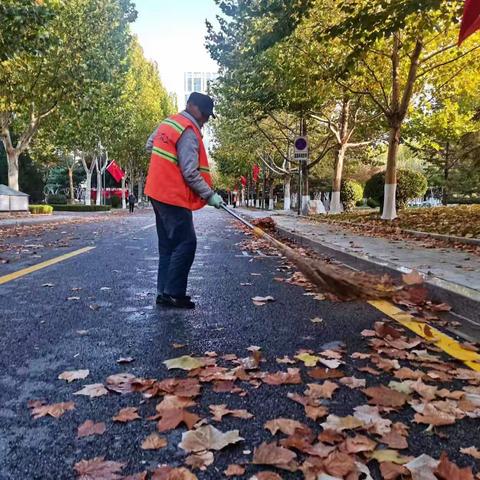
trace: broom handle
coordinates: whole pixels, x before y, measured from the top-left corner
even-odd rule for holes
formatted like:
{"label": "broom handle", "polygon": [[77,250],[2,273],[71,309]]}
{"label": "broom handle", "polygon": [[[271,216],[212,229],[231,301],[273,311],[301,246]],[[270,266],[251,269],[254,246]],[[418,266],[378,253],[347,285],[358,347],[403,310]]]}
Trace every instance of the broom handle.
{"label": "broom handle", "polygon": [[224,210],[239,221],[249,228],[253,230],[255,230],[255,227],[249,222],[235,212],[229,208],[224,204],[222,204],[221,207]]}

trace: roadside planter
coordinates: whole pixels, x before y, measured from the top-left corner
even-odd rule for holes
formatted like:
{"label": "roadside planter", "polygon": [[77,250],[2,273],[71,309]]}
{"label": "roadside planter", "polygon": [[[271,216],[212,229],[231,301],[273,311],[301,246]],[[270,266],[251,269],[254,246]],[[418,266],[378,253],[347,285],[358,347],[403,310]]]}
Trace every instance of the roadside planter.
{"label": "roadside planter", "polygon": [[29,195],[15,190],[10,188],[5,185],[0,184],[0,212],[28,212],[28,201]]}

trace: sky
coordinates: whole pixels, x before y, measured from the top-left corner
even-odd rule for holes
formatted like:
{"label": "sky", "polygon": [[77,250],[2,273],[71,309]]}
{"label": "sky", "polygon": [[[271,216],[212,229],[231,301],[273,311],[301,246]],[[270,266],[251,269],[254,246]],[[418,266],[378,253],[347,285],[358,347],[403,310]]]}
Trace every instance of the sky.
{"label": "sky", "polygon": [[204,46],[204,40],[206,33],[205,19],[209,19],[214,24],[218,9],[213,0],[135,0],[138,16],[133,28],[134,33],[138,36],[147,58],[157,62],[162,80],[168,91],[177,93],[180,108],[184,89],[183,80],[183,74],[187,71],[217,71],[217,65],[210,57]]}

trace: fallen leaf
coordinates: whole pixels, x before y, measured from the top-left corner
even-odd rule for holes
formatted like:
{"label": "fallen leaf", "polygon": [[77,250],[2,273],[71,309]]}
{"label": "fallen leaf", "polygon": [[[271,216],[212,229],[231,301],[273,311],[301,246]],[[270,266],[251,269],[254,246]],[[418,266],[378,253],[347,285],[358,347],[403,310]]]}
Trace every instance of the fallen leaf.
{"label": "fallen leaf", "polygon": [[294,435],[297,429],[303,432],[310,432],[310,428],[298,421],[286,418],[278,418],[266,422],[264,425],[264,428],[270,431],[273,436],[279,431],[287,435]]}
{"label": "fallen leaf", "polygon": [[345,377],[341,379],[340,378],[340,383],[352,389],[365,387],[366,385],[366,380],[364,379],[359,379],[353,376],[354,377]]}
{"label": "fallen leaf", "polygon": [[81,380],[87,378],[89,374],[90,373],[88,369],[86,370],[66,371],[62,373],[57,378],[61,380],[65,380],[69,383],[70,383],[76,380]]}
{"label": "fallen leaf", "polygon": [[465,448],[461,448],[460,451],[460,453],[472,456],[473,458],[478,459],[480,460],[480,450],[472,446],[472,447]]}
{"label": "fallen leaf", "polygon": [[440,462],[425,454],[423,454],[418,457],[412,460],[404,465],[410,472],[412,476],[412,480],[438,480],[434,473],[434,472]]}
{"label": "fallen leaf", "polygon": [[352,430],[364,426],[364,422],[361,420],[353,416],[340,417],[335,415],[328,415],[326,422],[322,423],[321,425],[324,430],[331,430],[335,432],[340,432],[344,430]]}
{"label": "fallen leaf", "polygon": [[88,420],[78,427],[77,438],[80,438],[88,436],[99,435],[103,435],[106,430],[106,426],[104,422],[94,423],[92,420]]}
{"label": "fallen leaf", "polygon": [[385,434],[381,437],[380,441],[385,444],[389,447],[395,449],[404,449],[408,448],[408,442],[406,438],[397,432],[392,431]]}
{"label": "fallen leaf", "polygon": [[210,425],[208,425],[195,430],[186,432],[182,434],[182,440],[179,447],[188,452],[197,452],[205,450],[220,450],[231,444],[235,444],[244,439],[239,436],[239,431],[235,430],[223,432]]}
{"label": "fallen leaf", "polygon": [[226,405],[222,404],[223,405],[210,405],[209,408],[213,416],[213,421],[221,421],[224,416],[230,415],[236,418],[247,419],[253,418],[253,415],[246,410],[234,410],[228,409]]}
{"label": "fallen leaf", "polygon": [[259,296],[257,296],[252,298],[253,303],[257,306],[262,306],[275,301],[274,297],[270,296],[263,297]]}
{"label": "fallen leaf", "polygon": [[31,413],[34,419],[37,419],[42,417],[49,416],[56,418],[59,418],[64,415],[65,412],[70,411],[75,409],[75,402],[62,402],[54,404],[46,405],[38,405],[33,407]]}
{"label": "fallen leaf", "polygon": [[200,420],[200,417],[194,413],[190,412],[186,410],[177,408],[178,409],[173,409],[161,410],[159,413],[160,420],[157,424],[157,430],[160,432],[165,432],[177,428],[180,424],[184,423],[189,430]]}
{"label": "fallen leaf", "polygon": [[436,476],[442,480],[474,480],[474,478],[471,467],[460,468],[449,460],[448,456],[444,451],[440,457],[440,461],[435,471],[434,472]]}
{"label": "fallen leaf", "polygon": [[168,445],[167,444],[167,440],[163,437],[162,437],[155,433],[151,434],[145,438],[140,447],[144,450],[157,450],[163,448]]}
{"label": "fallen leaf", "polygon": [[67,297],[67,301],[76,301],[80,300],[80,297],[76,296],[70,296],[72,297]]}
{"label": "fallen leaf", "polygon": [[272,385],[298,384],[302,384],[302,380],[300,374],[300,370],[296,368],[288,368],[287,372],[283,372],[269,373],[263,378],[263,382]]}
{"label": "fallen leaf", "polygon": [[347,437],[345,444],[345,448],[347,453],[357,453],[367,451],[373,451],[378,443],[363,435],[357,435],[353,437]]}
{"label": "fallen leaf", "polygon": [[381,385],[376,387],[371,387],[361,390],[370,398],[369,403],[375,405],[387,407],[400,407],[404,405],[408,400],[409,396]]}
{"label": "fallen leaf", "polygon": [[311,319],[310,322],[315,324],[319,324],[324,322],[325,321],[321,318],[318,317]]}
{"label": "fallen leaf", "polygon": [[313,355],[309,353],[303,353],[296,355],[294,358],[303,362],[306,367],[315,367],[318,362],[320,361],[320,357]]}
{"label": "fallen leaf", "polygon": [[415,270],[412,270],[411,272],[407,274],[403,274],[402,277],[403,282],[408,285],[413,285],[422,284],[424,281],[424,277]]}
{"label": "fallen leaf", "polygon": [[227,477],[236,476],[240,476],[244,475],[245,471],[245,467],[242,466],[237,464],[230,464],[226,470],[225,469],[224,473]]}
{"label": "fallen leaf", "polygon": [[390,462],[381,462],[380,465],[380,470],[383,480],[395,480],[408,474],[408,470],[404,466],[400,465]]}
{"label": "fallen leaf", "polygon": [[168,369],[180,369],[188,371],[196,369],[204,366],[205,362],[204,360],[187,355],[179,357],[162,362],[166,365]]}
{"label": "fallen leaf", "polygon": [[134,391],[133,386],[133,382],[137,380],[135,376],[129,373],[121,373],[119,374],[111,375],[107,377],[105,386],[110,390],[122,394],[130,393]]}
{"label": "fallen leaf", "polygon": [[344,377],[344,373],[342,371],[334,369],[318,368],[315,368],[308,370],[308,375],[312,378],[319,380],[329,379],[340,378]]}
{"label": "fallen leaf", "polygon": [[438,409],[431,403],[425,403],[422,413],[416,413],[414,416],[414,421],[417,423],[421,423],[436,426],[450,425],[456,423],[456,416]]}
{"label": "fallen leaf", "polygon": [[189,466],[194,470],[199,469],[205,471],[214,461],[214,456],[212,452],[208,451],[201,452],[195,453],[186,458],[185,463]]}
{"label": "fallen leaf", "polygon": [[367,430],[377,434],[382,435],[389,432],[391,429],[392,422],[390,420],[382,418],[379,411],[378,407],[374,407],[369,405],[362,405],[354,408],[354,418],[355,418],[361,421]]}
{"label": "fallen leaf", "polygon": [[117,422],[125,423],[136,420],[141,418],[139,414],[138,413],[138,408],[134,407],[127,407],[121,409],[116,416],[113,417],[113,420]]}
{"label": "fallen leaf", "polygon": [[390,449],[384,449],[382,450],[377,450],[370,455],[370,459],[375,459],[380,463],[385,462],[389,462],[402,465],[408,463],[411,457],[405,457],[400,455],[398,451]]}
{"label": "fallen leaf", "polygon": [[198,480],[197,476],[195,475],[187,469],[182,467],[180,468],[175,468],[168,466],[159,466],[153,473],[151,480]]}
{"label": "fallen leaf", "polygon": [[78,476],[78,480],[115,480],[123,478],[119,473],[125,466],[125,464],[112,461],[105,461],[103,457],[97,457],[90,460],[81,460],[74,465],[74,468]]}
{"label": "fallen leaf", "polygon": [[327,359],[321,358],[320,357],[319,362],[325,366],[330,369],[335,369],[339,367],[343,362],[339,361],[341,360],[333,359]]}
{"label": "fallen leaf", "polygon": [[296,362],[288,357],[289,356],[283,356],[285,357],[275,359],[277,360],[275,361],[280,364],[295,364]]}
{"label": "fallen leaf", "polygon": [[308,384],[308,389],[305,393],[305,395],[311,398],[318,399],[331,399],[334,392],[340,387],[335,383],[328,380],[321,384]]}
{"label": "fallen leaf", "polygon": [[121,364],[126,364],[131,363],[135,360],[134,359],[133,357],[122,357],[118,359],[117,359],[116,363]]}
{"label": "fallen leaf", "polygon": [[355,470],[355,465],[354,461],[351,456],[341,452],[333,451],[327,458],[323,463],[323,465],[327,473],[333,476],[343,478]]}
{"label": "fallen leaf", "polygon": [[251,463],[258,465],[271,465],[281,469],[292,471],[297,470],[297,463],[294,461],[297,457],[296,453],[283,447],[277,445],[277,443],[268,443],[264,442],[254,450],[253,462]]}

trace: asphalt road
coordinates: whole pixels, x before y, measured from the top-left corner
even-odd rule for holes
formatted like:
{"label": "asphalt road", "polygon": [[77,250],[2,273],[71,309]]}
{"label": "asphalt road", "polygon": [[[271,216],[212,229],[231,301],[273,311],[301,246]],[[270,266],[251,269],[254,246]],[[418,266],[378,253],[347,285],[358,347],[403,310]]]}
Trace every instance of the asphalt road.
{"label": "asphalt road", "polygon": [[[120,408],[141,405],[141,394],[110,395],[92,399],[72,395],[85,384],[102,383],[110,375],[127,371],[139,377],[160,379],[183,374],[168,372],[162,361],[185,354],[202,355],[207,351],[247,357],[249,345],[261,346],[266,362],[260,367],[267,372],[285,368],[274,360],[287,354],[292,359],[300,349],[324,350],[334,342],[345,342],[348,360],[343,369],[347,375],[360,376],[356,367],[365,363],[349,358],[350,353],[366,350],[365,339],[359,334],[385,316],[365,303],[335,303],[315,300],[300,287],[272,280],[280,276],[286,277],[280,258],[247,255],[239,245],[246,238],[222,212],[206,209],[196,215],[198,250],[190,281],[189,291],[198,305],[195,311],[174,311],[154,306],[157,256],[153,213],[149,210],[135,214],[92,223],[59,226],[32,238],[11,239],[18,245],[33,244],[38,246],[0,255],[12,261],[0,266],[0,276],[85,246],[95,246],[94,250],[0,286],[0,480],[75,479],[73,465],[78,461],[100,456],[127,463],[124,474],[155,468],[159,464],[183,466],[185,452],[177,448],[183,428],[165,433],[169,446],[156,452],[138,448],[144,438],[155,430],[155,423],[144,419],[155,412],[155,402],[144,402],[140,407],[143,420],[121,424],[111,421]],[[222,472],[230,464],[251,460],[251,454],[243,453],[273,438],[263,427],[265,421],[279,417],[297,418],[319,432],[319,424],[305,418],[302,406],[287,399],[287,392],[303,392],[305,385],[247,387],[248,395],[243,397],[230,393],[215,393],[206,387],[199,405],[191,410],[208,418],[208,405],[226,403],[231,408],[244,408],[255,415],[249,421],[227,417],[216,427],[222,430],[238,429],[245,441],[215,454],[215,463],[204,472],[195,472],[201,480],[224,478]],[[444,450],[461,465],[475,465],[471,457],[459,454],[459,447],[478,446],[479,420],[465,419],[453,426],[442,427],[443,436],[425,433],[425,425],[410,423],[414,412],[410,411],[393,415],[410,426],[410,447],[406,454],[416,456],[426,452],[437,459]],[[75,401],[77,407],[60,418],[32,418],[26,402],[42,398],[48,403]],[[340,416],[352,414],[352,407],[366,403],[366,398],[360,391],[342,387],[329,402],[330,412]],[[76,439],[77,427],[87,419],[107,422],[107,432],[101,436]],[[69,384],[56,378],[62,371],[90,369],[88,379]],[[251,297],[269,295],[277,301],[259,308],[252,303]],[[377,385],[389,379],[362,373],[368,385]],[[277,471],[286,479],[302,478],[302,474]],[[127,365],[117,365],[116,359],[130,356],[135,360]],[[249,464],[245,478],[262,469]],[[373,461],[372,476],[380,478]],[[173,348],[172,343],[185,344],[183,349]],[[311,323],[314,317],[323,319],[322,323]]]}

